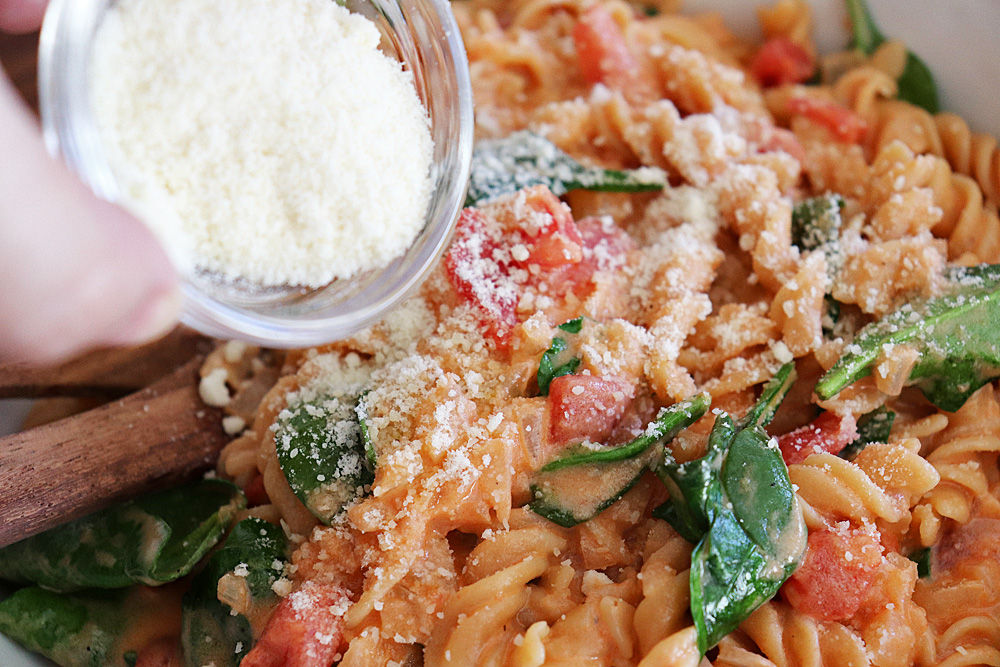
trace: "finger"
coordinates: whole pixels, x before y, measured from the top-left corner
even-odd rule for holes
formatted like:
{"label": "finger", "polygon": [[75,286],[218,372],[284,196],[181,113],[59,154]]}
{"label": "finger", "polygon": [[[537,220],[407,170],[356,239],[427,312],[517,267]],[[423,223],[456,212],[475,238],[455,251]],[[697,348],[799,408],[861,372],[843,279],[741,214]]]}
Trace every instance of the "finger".
{"label": "finger", "polygon": [[34,123],[5,79],[0,77],[0,174],[0,266],[4,272],[0,284],[0,357],[6,360],[53,361],[95,346],[113,344],[138,344],[163,333],[174,324],[180,305],[175,272],[151,232],[122,210],[96,198],[64,166],[46,154]]}
{"label": "finger", "polygon": [[41,25],[48,0],[0,0],[0,31],[15,33],[23,33],[37,30]]}

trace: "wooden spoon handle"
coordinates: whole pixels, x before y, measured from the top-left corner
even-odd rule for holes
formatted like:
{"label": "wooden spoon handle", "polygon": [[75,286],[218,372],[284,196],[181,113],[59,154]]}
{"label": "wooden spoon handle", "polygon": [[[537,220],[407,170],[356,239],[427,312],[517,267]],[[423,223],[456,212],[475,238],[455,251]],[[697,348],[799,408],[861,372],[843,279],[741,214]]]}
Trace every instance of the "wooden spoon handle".
{"label": "wooden spoon handle", "polygon": [[143,493],[176,485],[192,479],[212,465],[228,437],[222,432],[220,411],[203,406],[198,396],[198,370],[204,358],[197,357],[175,372],[146,389],[102,407],[54,423],[0,439],[0,547]]}
{"label": "wooden spoon handle", "polygon": [[57,366],[39,367],[22,364],[0,365],[0,398],[98,395],[109,397],[123,396],[151,384],[187,362],[197,354],[207,352],[214,345],[209,339],[185,327],[179,327],[162,339],[139,347],[101,350],[92,352]]}

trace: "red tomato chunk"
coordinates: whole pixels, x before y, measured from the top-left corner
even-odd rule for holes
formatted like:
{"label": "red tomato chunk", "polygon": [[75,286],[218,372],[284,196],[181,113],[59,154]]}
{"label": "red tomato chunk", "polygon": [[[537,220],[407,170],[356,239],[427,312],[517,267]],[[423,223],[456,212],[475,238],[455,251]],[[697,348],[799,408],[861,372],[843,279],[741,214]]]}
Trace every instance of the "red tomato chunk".
{"label": "red tomato chunk", "polygon": [[578,57],[580,69],[586,81],[593,84],[602,83],[614,90],[624,90],[634,81],[639,65],[635,57],[627,45],[623,31],[606,7],[599,5],[594,5],[581,16],[573,31],[573,37]]}
{"label": "red tomato chunk", "polygon": [[790,465],[802,462],[812,454],[822,452],[837,454],[858,437],[856,421],[852,415],[841,416],[831,412],[825,412],[809,424],[779,437],[778,444],[786,464]]}
{"label": "red tomato chunk", "polygon": [[550,419],[550,433],[553,445],[565,445],[586,440],[596,443],[603,443],[609,438],[615,427],[621,420],[633,397],[634,389],[628,381],[615,377],[597,377],[586,375],[567,375],[556,378],[551,382],[549,391]]}
{"label": "red tomato chunk", "polygon": [[882,561],[882,550],[876,530],[847,529],[843,530],[821,530],[810,533],[807,547],[802,564],[782,588],[782,594],[789,603],[799,611],[821,620],[843,620],[853,617],[865,599]]}
{"label": "red tomato chunk", "polygon": [[607,229],[596,219],[575,222],[568,207],[545,186],[534,186],[499,201],[463,211],[458,223],[455,239],[445,257],[444,264],[449,281],[461,301],[473,308],[487,335],[502,349],[507,349],[513,328],[519,323],[517,308],[522,297],[530,291],[550,297],[555,311],[571,292],[581,299],[592,290],[595,271],[615,271],[624,262],[626,251],[634,246],[626,233],[614,227]]}
{"label": "red tomato chunk", "polygon": [[788,111],[794,115],[801,115],[829,130],[836,139],[848,143],[858,143],[863,139],[868,129],[866,121],[851,110],[831,102],[812,98],[799,97],[790,99],[787,104]]}
{"label": "red tomato chunk", "polygon": [[770,128],[762,142],[759,146],[759,152],[763,153],[781,151],[786,153],[794,158],[801,163],[804,163],[806,159],[805,149],[798,140],[794,133],[783,128]]}
{"label": "red tomato chunk", "polygon": [[458,221],[455,238],[445,257],[445,266],[449,280],[461,299],[470,304],[478,311],[488,336],[504,349],[509,341],[511,330],[517,323],[516,308],[518,297],[517,285],[509,277],[506,264],[496,261],[495,256],[499,250],[500,240],[488,234],[486,221],[479,209],[469,208],[463,211]]}
{"label": "red tomato chunk", "polygon": [[810,79],[815,71],[816,64],[812,55],[801,46],[784,37],[779,37],[766,42],[755,55],[751,63],[751,71],[756,79],[765,87],[771,87],[787,84],[801,83]]}
{"label": "red tomato chunk", "polygon": [[270,618],[259,640],[241,662],[241,667],[328,667],[333,664],[340,648],[344,624],[342,614],[348,605],[348,597],[340,587],[308,581],[300,589],[282,600]]}

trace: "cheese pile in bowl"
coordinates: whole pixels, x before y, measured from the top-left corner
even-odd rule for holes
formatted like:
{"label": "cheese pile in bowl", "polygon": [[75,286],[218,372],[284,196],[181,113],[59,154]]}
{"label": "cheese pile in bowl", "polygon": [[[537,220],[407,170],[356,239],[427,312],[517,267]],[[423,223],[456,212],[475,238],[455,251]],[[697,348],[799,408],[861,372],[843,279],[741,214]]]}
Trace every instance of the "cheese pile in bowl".
{"label": "cheese pile in bowl", "polygon": [[431,192],[430,168],[433,148],[427,115],[408,72],[378,49],[381,36],[371,21],[327,0],[241,2],[237,0],[181,0],[169,3],[122,0],[112,7],[95,35],[90,87],[95,119],[127,204],[160,235],[182,270],[212,272],[229,281],[244,281],[265,286],[295,285],[315,288],[389,264],[411,245],[422,227]]}

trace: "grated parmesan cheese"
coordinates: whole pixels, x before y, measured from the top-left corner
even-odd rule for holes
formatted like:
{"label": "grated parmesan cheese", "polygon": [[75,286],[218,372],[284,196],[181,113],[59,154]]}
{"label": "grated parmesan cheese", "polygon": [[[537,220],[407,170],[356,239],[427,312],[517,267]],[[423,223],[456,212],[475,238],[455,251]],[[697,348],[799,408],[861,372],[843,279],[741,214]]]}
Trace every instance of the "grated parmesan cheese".
{"label": "grated parmesan cheese", "polygon": [[178,0],[168,3],[123,0],[115,4],[98,30],[93,54],[91,87],[95,117],[129,205],[158,233],[183,271],[206,270],[231,280],[245,279],[264,285],[321,286],[386,264],[403,253],[419,233],[430,197],[432,144],[427,117],[407,72],[379,50],[380,32],[369,20],[327,0]]}

